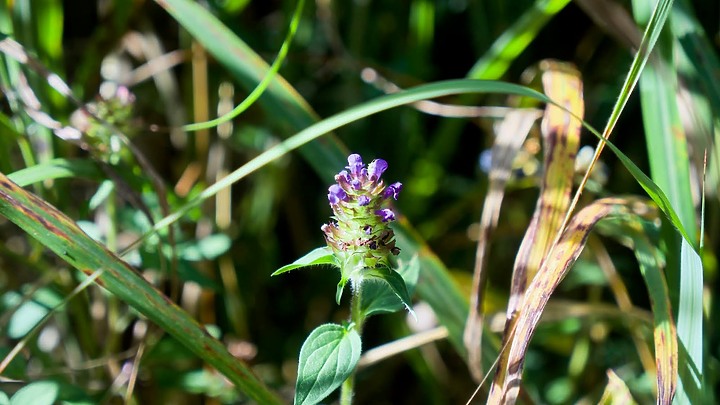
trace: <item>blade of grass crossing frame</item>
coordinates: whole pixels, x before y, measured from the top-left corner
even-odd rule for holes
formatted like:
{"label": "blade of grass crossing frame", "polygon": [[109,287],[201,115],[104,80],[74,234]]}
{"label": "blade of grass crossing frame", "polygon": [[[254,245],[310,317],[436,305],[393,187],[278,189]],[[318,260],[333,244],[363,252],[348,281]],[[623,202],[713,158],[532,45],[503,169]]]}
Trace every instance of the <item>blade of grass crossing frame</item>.
{"label": "blade of grass crossing frame", "polygon": [[[576,192],[564,222],[567,224],[578,201],[586,183],[622,112],[640,77],[640,73],[643,69],[670,13],[672,5],[672,0],[658,0],[644,32],[640,47],[633,60],[616,102],[601,135],[591,129],[593,134],[601,139],[596,148],[591,162]],[[608,143],[608,145],[633,175],[640,184],[658,204],[663,212],[669,216],[672,222],[686,239],[691,240],[661,190],[615,147]]]}
{"label": "blade of grass crossing frame", "polygon": [[[133,245],[157,231],[175,222],[193,208],[220,191],[252,173],[272,161],[342,126],[381,111],[422,100],[447,95],[477,93],[500,93],[513,94],[530,97],[549,102],[546,96],[531,89],[513,84],[491,81],[458,80],[428,84],[401,92],[383,96],[339,113],[305,129],[263,153],[204,190],[193,200],[169,216],[157,222],[152,231],[145,235]],[[450,339],[460,353],[465,353],[462,339],[464,324],[467,317],[467,303],[456,299],[459,294],[458,287],[453,284],[447,273],[447,269],[431,254],[422,239],[412,230],[407,222],[403,221],[400,226],[407,237],[407,245],[402,246],[409,252],[417,252],[420,256],[421,264],[421,278],[436,280],[432,283],[420,283],[417,292],[431,305],[438,315],[440,322],[450,330]],[[483,359],[488,361],[483,366],[488,367],[492,364],[497,349],[488,343],[483,349]],[[455,307],[447,303],[456,303]]]}
{"label": "blade of grass crossing frame", "polygon": [[[268,151],[234,172],[224,180],[225,184],[213,189],[208,189],[205,197],[201,197],[184,208],[159,222],[158,228],[169,225],[187,212],[185,208],[195,205],[216,192],[291,150],[307,143],[344,124],[328,125],[328,119],[308,128],[317,118],[308,105],[290,85],[278,75],[258,102],[268,111],[282,111],[281,119],[290,131],[301,131],[274,150]],[[159,3],[165,8],[228,69],[247,87],[256,85],[266,73],[268,67],[261,58],[206,10],[187,0],[168,0]],[[346,151],[334,137],[327,137],[299,150],[324,180],[331,181],[337,167],[344,166]],[[623,163],[683,235],[687,236],[675,213],[662,192],[640,169],[612,144],[608,144]],[[429,85],[436,88],[447,87],[447,94],[493,92],[482,83],[451,81]],[[346,123],[383,110],[374,108],[375,104],[392,96],[384,96],[329,119],[347,118]],[[448,281],[417,290],[426,299],[429,289],[433,298],[458,295],[457,288]],[[466,308],[454,308],[455,316],[439,320],[451,330],[462,331],[462,325],[457,326],[455,322],[463,322],[467,314]],[[423,263],[422,272],[442,272],[431,275],[441,281],[449,280],[445,268],[438,262],[428,261]],[[622,94],[607,128],[612,128],[629,95],[629,89]],[[411,238],[407,248],[417,252],[423,251],[428,248],[420,238]],[[461,335],[450,336],[459,352],[464,352]],[[650,27],[663,24],[666,13],[659,12],[658,22],[651,23]],[[435,310],[446,306],[441,299],[430,302]],[[533,97],[545,102],[550,101],[541,94],[530,91]],[[408,95],[428,89],[422,86],[403,93]],[[629,74],[626,86],[630,88],[634,86],[633,75]],[[416,100],[440,96],[429,92]],[[593,134],[600,138],[600,133],[588,127]],[[463,89],[453,92],[451,87],[460,87]],[[639,53],[635,64],[642,62]],[[406,229],[408,234],[415,235],[411,229]],[[350,118],[350,113],[362,113]],[[504,92],[500,87],[494,91]],[[366,108],[374,111],[363,112]],[[383,109],[403,104],[399,103]]]}
{"label": "blade of grass crossing frame", "polygon": [[528,287],[523,300],[523,305],[519,308],[516,325],[511,332],[512,336],[509,340],[507,368],[507,375],[501,375],[501,379],[494,381],[487,403],[512,404],[516,401],[520,386],[525,357],[531,338],[534,333],[543,311],[550,297],[576,260],[583,248],[592,227],[601,219],[613,217],[625,217],[634,213],[640,215],[648,213],[648,208],[637,199],[605,198],[594,202],[583,209],[574,216],[556,246],[543,263],[537,274]]}
{"label": "blade of grass crossing frame", "polygon": [[[523,239],[514,264],[503,342],[503,347],[510,341],[519,309],[523,304],[523,297],[527,285],[534,277],[561,231],[562,223],[569,206],[573,183],[575,158],[579,147],[582,122],[579,118],[583,116],[584,110],[582,91],[582,82],[578,71],[571,66],[553,61],[543,61],[541,65],[543,86],[548,97],[556,101],[559,105],[547,104],[542,124],[544,155],[544,167],[540,193],[532,219]],[[497,388],[506,377],[509,351],[503,351],[501,355],[497,368],[493,389]]]}
{"label": "blade of grass crossing frame", "polygon": [[193,318],[149,284],[141,275],[107,249],[89,237],[69,218],[43,200],[19,187],[5,176],[0,173],[0,213],[50,249],[71,265],[87,275],[91,274],[98,269],[104,269],[97,283],[127,303],[166,331],[193,352],[222,373],[241,390],[259,403],[280,404],[280,400],[262,384],[245,364],[230,354],[222,343],[212,337]]}
{"label": "blade of grass crossing frame", "polygon": [[[655,56],[642,74],[640,80],[641,101],[648,153],[652,178],[666,193],[681,222],[689,234],[692,243],[697,243],[697,221],[691,188],[687,139],[680,118],[677,96],[678,86],[674,55],[672,30],[667,26],[659,38]],[[663,232],[667,261],[667,271],[671,289],[671,295],[677,315],[678,335],[682,349],[680,353],[680,379],[676,396],[676,403],[704,403],[703,392],[703,319],[702,304],[703,288],[702,265],[698,256],[688,245],[688,241],[679,238],[672,232]],[[633,0],[633,11],[636,21],[641,25],[646,23],[651,5],[648,0]]]}

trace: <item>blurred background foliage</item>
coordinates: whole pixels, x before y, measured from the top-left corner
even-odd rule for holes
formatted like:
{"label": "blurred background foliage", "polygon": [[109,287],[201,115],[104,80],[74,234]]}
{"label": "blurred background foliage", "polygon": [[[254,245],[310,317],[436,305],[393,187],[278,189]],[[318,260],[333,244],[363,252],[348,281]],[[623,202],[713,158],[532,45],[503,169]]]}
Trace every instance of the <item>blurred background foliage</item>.
{"label": "blurred background foliage", "polygon": [[[0,28],[66,81],[80,101],[94,104],[93,111],[122,129],[147,159],[165,191],[112,133],[87,121],[68,98],[55,92],[37,72],[4,58],[0,123],[0,170],[7,174],[62,158],[99,162],[82,174],[53,179],[47,170],[28,188],[78,222],[87,233],[118,252],[151,226],[146,213],[157,220],[174,211],[215,181],[297,131],[283,109],[266,109],[257,104],[230,123],[192,133],[179,129],[183,124],[208,120],[232,109],[249,91],[206,51],[157,3],[140,0],[4,0],[0,8]],[[482,78],[526,84],[540,61],[549,58],[573,63],[584,77],[585,120],[598,129],[606,122],[634,54],[622,36],[634,32],[596,24],[588,8],[612,7],[585,2],[459,0],[353,1],[317,0],[306,5],[289,54],[280,72],[320,117],[326,117],[388,92],[390,82],[404,89],[422,83],[467,76],[499,37],[524,18],[533,22],[512,37],[529,41],[527,48],[481,72]],[[347,305],[334,305],[337,275],[323,268],[270,279],[271,272],[324,243],[320,227],[329,217],[325,184],[299,153],[290,153],[197,207],[161,238],[152,239],[125,258],[216,335],[269,385],[291,399],[299,347],[310,330],[322,323],[347,319]],[[38,333],[4,373],[0,388],[9,397],[33,381],[53,382],[65,403],[189,403],[243,402],[246,398],[169,336],[160,334],[122,303],[94,286],[68,302]],[[385,177],[406,186],[396,205],[449,270],[465,297],[469,297],[479,217],[487,187],[487,173],[480,156],[493,144],[493,124],[504,110],[490,110],[481,118],[447,118],[404,107],[373,115],[334,132],[347,149],[370,159],[382,157],[391,164]],[[653,377],[645,373],[628,325],[634,322],[616,306],[590,246],[555,295],[561,304],[549,307],[526,360],[525,387],[541,403],[595,402],[604,391],[607,368],[614,368],[642,404],[653,400]],[[80,275],[0,217],[0,352],[2,356],[78,284]],[[356,403],[464,403],[476,387],[460,352],[442,340],[359,371]],[[542,157],[537,130],[532,133],[516,163],[491,250],[486,312],[504,311],[514,258],[536,203]],[[200,3],[268,62],[273,60],[285,37],[295,1],[208,0]],[[646,341],[652,340],[648,297],[632,252],[610,239],[601,239],[633,300]],[[633,95],[615,130],[614,143],[645,171],[649,172],[640,101]],[[708,313],[715,318],[719,232],[717,193],[710,190],[706,210],[705,282]],[[603,154],[598,182],[583,198],[644,192],[611,153]],[[420,327],[400,313],[371,319],[365,328],[365,350],[407,335]],[[89,134],[90,148],[59,138],[31,117],[21,92],[31,87],[43,113]],[[699,0],[686,3],[715,53],[720,42],[720,3]],[[506,95],[446,98],[441,102],[503,107],[515,103]],[[710,387],[717,383],[718,332],[710,324],[706,331]],[[130,373],[140,340],[148,341],[136,375]],[[703,153],[693,149],[691,159],[697,180]],[[581,145],[595,145],[597,139],[584,133]],[[630,13],[627,1],[608,2]],[[126,394],[129,380],[136,380],[131,395]]]}

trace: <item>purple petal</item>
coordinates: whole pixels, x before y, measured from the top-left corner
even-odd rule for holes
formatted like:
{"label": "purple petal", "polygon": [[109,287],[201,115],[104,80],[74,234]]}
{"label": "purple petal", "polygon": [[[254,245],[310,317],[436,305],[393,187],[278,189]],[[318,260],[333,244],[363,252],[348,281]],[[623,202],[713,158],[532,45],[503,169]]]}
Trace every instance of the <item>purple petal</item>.
{"label": "purple petal", "polygon": [[334,184],[329,187],[328,194],[328,199],[331,205],[335,205],[342,201],[347,201],[348,197],[347,193],[337,184]]}
{"label": "purple petal", "polygon": [[350,171],[351,175],[356,177],[360,175],[361,169],[364,167],[361,156],[358,154],[351,154],[348,158],[348,165],[347,167]]}
{"label": "purple petal", "polygon": [[365,206],[369,204],[370,203],[370,199],[368,196],[362,195],[358,197],[358,202],[359,206]]}
{"label": "purple petal", "polygon": [[396,201],[398,198],[399,193],[402,189],[402,183],[398,182],[397,182],[388,186],[383,192],[383,198],[387,199],[388,198],[392,196]]}
{"label": "purple petal", "polygon": [[344,189],[345,189],[349,190],[351,186],[350,182],[351,180],[349,175],[347,171],[343,170],[335,176],[335,179],[338,184]]}
{"label": "purple petal", "polygon": [[375,213],[381,218],[382,222],[387,222],[395,220],[395,215],[393,211],[389,209],[384,209],[380,210],[377,210]]}
{"label": "purple petal", "polygon": [[371,181],[377,181],[388,168],[388,164],[385,160],[381,159],[374,159],[368,166],[368,176]]}

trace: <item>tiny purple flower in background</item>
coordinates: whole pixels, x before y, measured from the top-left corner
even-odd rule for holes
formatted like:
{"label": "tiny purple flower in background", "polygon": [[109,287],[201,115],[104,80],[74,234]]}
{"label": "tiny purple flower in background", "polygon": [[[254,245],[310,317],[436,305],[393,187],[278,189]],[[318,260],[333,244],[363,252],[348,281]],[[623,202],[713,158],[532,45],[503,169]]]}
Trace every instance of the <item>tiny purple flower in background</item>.
{"label": "tiny purple flower in background", "polygon": [[348,166],[335,176],[336,183],[328,188],[328,198],[336,221],[321,227],[327,242],[338,258],[345,262],[351,262],[366,268],[381,265],[388,266],[390,256],[399,254],[399,248],[395,247],[394,233],[388,224],[396,219],[396,213],[388,206],[391,196],[396,201],[402,188],[402,184],[398,182],[386,186],[381,177],[388,168],[388,163],[382,159],[375,159],[366,166],[359,154],[351,154],[348,158]]}

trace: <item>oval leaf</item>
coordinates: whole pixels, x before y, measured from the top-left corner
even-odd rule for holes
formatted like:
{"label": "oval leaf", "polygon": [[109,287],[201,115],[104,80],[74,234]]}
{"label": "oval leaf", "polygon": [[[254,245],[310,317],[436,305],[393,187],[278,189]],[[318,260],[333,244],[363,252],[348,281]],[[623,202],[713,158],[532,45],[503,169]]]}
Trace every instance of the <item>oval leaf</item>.
{"label": "oval leaf", "polygon": [[298,259],[291,264],[284,266],[272,273],[272,276],[278,275],[299,268],[317,265],[328,264],[337,267],[339,267],[332,252],[329,247],[323,247],[315,249],[304,256]]}
{"label": "oval leaf", "polygon": [[59,389],[57,383],[52,381],[40,381],[29,384],[21,389],[11,398],[10,403],[11,405],[30,404],[43,405],[45,404],[50,405],[54,404],[57,398]]}
{"label": "oval leaf", "polygon": [[[394,313],[406,306],[404,304],[392,290],[387,288],[384,282],[371,282],[363,284],[362,301],[362,310],[366,317],[374,314],[383,313]],[[416,255],[407,264],[397,271],[402,278],[406,286],[408,292],[408,296],[412,296],[419,276],[420,268],[420,263]],[[370,278],[368,281],[374,279]]]}
{"label": "oval leaf", "polygon": [[363,272],[364,277],[368,280],[372,280],[383,281],[390,289],[395,296],[400,299],[400,300],[407,310],[417,319],[415,314],[410,305],[411,302],[409,293],[406,285],[401,275],[397,272],[388,268],[384,268],[380,268],[368,269]]}
{"label": "oval leaf", "polygon": [[347,329],[337,324],[324,324],[312,331],[301,348],[294,404],[315,404],[322,400],[340,386],[344,380],[350,376],[355,368],[360,357],[361,349],[361,337],[355,329]]}

